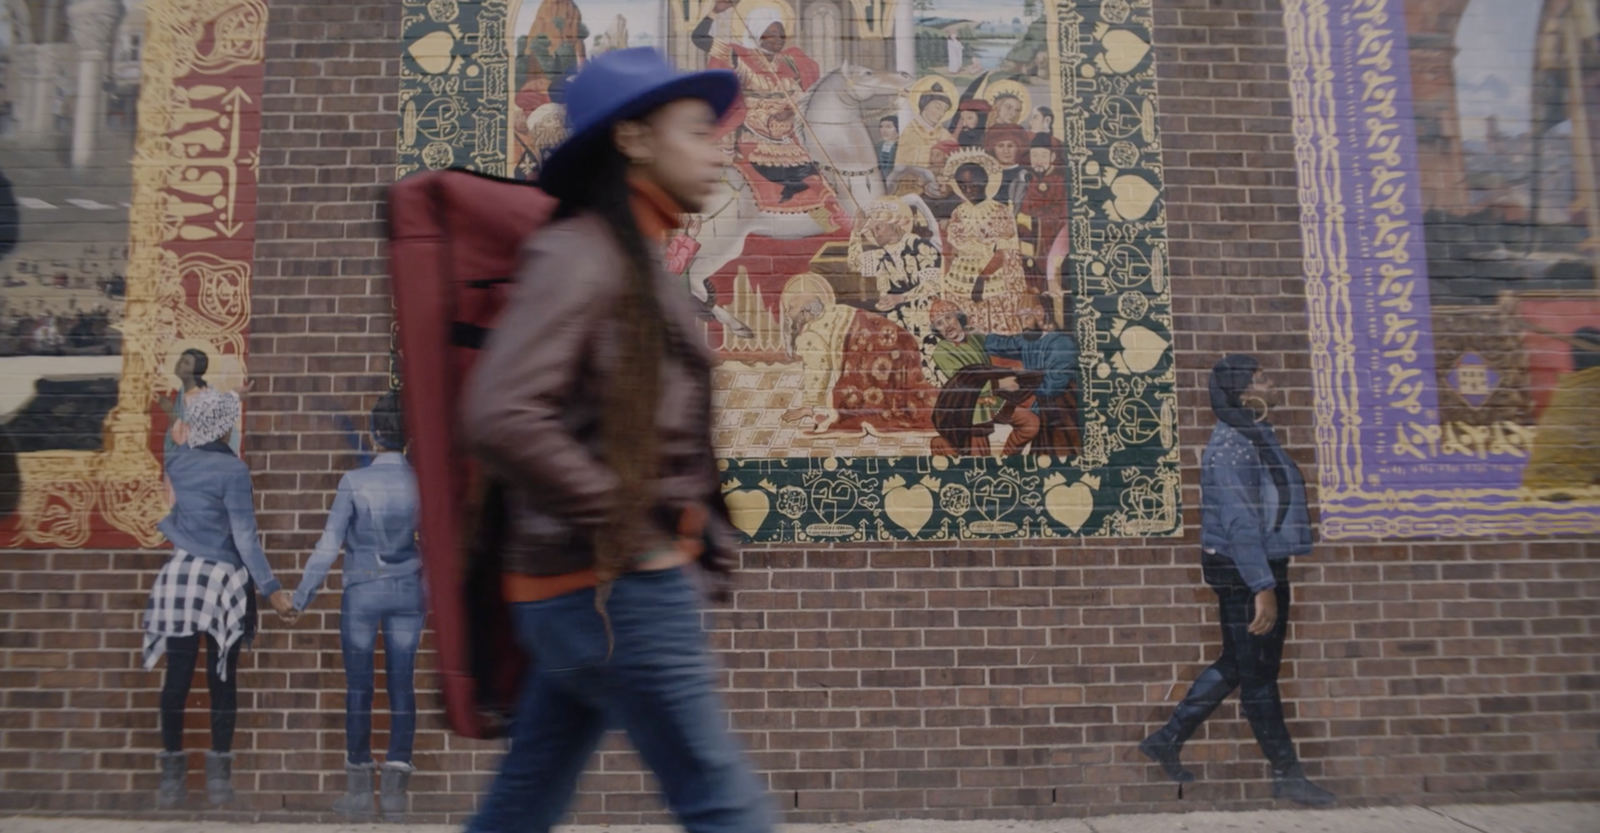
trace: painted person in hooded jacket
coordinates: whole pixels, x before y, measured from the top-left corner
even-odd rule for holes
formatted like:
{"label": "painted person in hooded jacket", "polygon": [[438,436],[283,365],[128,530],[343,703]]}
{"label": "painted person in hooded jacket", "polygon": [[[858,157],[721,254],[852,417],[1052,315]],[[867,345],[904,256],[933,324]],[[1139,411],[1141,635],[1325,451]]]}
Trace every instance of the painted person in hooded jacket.
{"label": "painted person in hooded jacket", "polygon": [[1282,447],[1266,415],[1274,390],[1254,358],[1232,354],[1217,362],[1210,377],[1210,400],[1217,422],[1202,458],[1202,573],[1219,599],[1222,655],[1199,675],[1164,727],[1142,741],[1139,748],[1179,784],[1194,781],[1195,775],[1182,766],[1179,756],[1183,746],[1230,693],[1239,689],[1241,708],[1261,749],[1272,768],[1272,796],[1319,807],[1333,804],[1336,797],[1306,779],[1286,725],[1278,682],[1290,611],[1289,558],[1310,553],[1313,544],[1303,475]]}

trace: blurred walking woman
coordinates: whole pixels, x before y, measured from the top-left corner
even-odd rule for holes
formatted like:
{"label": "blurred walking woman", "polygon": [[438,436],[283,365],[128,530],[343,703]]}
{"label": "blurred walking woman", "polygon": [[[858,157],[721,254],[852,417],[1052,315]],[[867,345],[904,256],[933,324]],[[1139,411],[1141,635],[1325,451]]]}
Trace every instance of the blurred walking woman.
{"label": "blurred walking woman", "polygon": [[177,807],[184,799],[187,761],[182,749],[184,709],[202,643],[207,647],[206,673],[210,697],[212,744],[206,758],[207,792],[212,805],[231,802],[231,747],[237,715],[237,669],[240,650],[252,641],[256,627],[255,590],[259,590],[282,616],[292,611],[292,594],[282,589],[269,567],[257,534],[249,470],[224,439],[240,419],[238,395],[199,387],[187,394],[183,420],[174,426],[175,451],[165,459],[166,483],[171,512],[157,527],[173,545],[173,554],[159,572],[149,600],[145,619],[144,662],[148,670],[165,654],[168,663],[160,703],[160,725],[163,743],[158,805],[163,808]]}
{"label": "blurred walking woman", "polygon": [[1278,684],[1291,598],[1288,576],[1289,557],[1310,553],[1312,541],[1303,475],[1282,448],[1266,415],[1274,390],[1253,357],[1231,354],[1215,364],[1210,381],[1210,399],[1217,421],[1202,460],[1202,576],[1219,597],[1222,646],[1221,657],[1200,675],[1164,727],[1141,742],[1139,749],[1179,784],[1195,780],[1178,758],[1184,744],[1232,691],[1239,688],[1241,708],[1261,749],[1272,767],[1272,797],[1318,806],[1334,803],[1334,795],[1306,780],[1285,722]]}

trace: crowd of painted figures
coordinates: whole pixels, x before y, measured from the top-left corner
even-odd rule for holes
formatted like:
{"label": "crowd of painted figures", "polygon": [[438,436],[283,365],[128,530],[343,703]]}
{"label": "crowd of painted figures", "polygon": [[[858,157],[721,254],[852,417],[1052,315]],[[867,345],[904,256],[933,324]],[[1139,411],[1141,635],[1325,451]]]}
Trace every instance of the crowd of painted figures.
{"label": "crowd of painted figures", "polygon": [[[816,220],[810,235],[821,245],[849,249],[828,274],[816,269],[788,278],[776,311],[788,357],[804,365],[801,400],[783,414],[784,423],[816,432],[926,433],[936,454],[956,456],[1032,452],[1068,456],[1078,447],[1077,346],[1071,333],[1072,303],[1056,270],[1064,258],[1067,186],[1054,111],[1037,103],[1037,86],[1032,76],[963,65],[944,75],[929,69],[849,117],[865,117],[859,147],[828,144],[843,113],[817,105],[830,77],[854,69],[825,67],[796,42],[793,17],[777,6],[716,0],[688,36],[708,66],[738,73],[745,95],[723,123],[721,139],[733,164],[730,179],[746,190],[758,215]],[[520,53],[510,170],[520,178],[536,179],[541,158],[563,138],[561,97],[569,75],[606,46],[599,41],[626,37],[625,26],[588,45],[582,12],[572,0],[543,0]],[[669,265],[699,278],[690,255],[674,260]],[[854,171],[840,162],[841,154],[862,157],[872,160]],[[862,176],[876,180],[869,189],[859,187]]]}
{"label": "crowd of painted figures", "polygon": [[[902,376],[905,403],[932,396],[933,452],[953,455],[1012,454],[1031,449],[1065,456],[1078,446],[1074,392],[1079,352],[1070,331],[1071,310],[1066,290],[1052,265],[1060,263],[1066,204],[1060,145],[1053,135],[1053,114],[1045,107],[1026,112],[1027,89],[1014,79],[986,83],[983,96],[955,97],[953,85],[936,76],[921,80],[910,96],[916,114],[903,128],[893,115],[880,121],[882,167],[889,195],[868,205],[852,227],[848,262],[878,293],[872,308],[908,335],[921,362]],[[998,425],[1010,426],[1002,449],[990,449],[990,439]]]}
{"label": "crowd of painted figures", "polygon": [[1023,79],[984,71],[960,91],[951,79],[932,73],[906,85],[871,125],[876,171],[884,186],[865,201],[853,183],[820,140],[823,126],[810,124],[798,103],[817,93],[824,70],[802,49],[788,41],[781,12],[763,6],[744,19],[745,41],[718,36],[718,16],[733,4],[723,0],[691,36],[711,66],[738,72],[746,95],[723,127],[735,168],[763,212],[810,212],[824,227],[850,226],[844,284],[865,290],[843,298],[840,278],[811,272],[795,276],[785,285],[779,308],[788,354],[804,363],[802,400],[783,419],[819,431],[933,432],[932,452],[945,455],[1017,454],[1027,450],[1068,456],[1079,444],[1074,386],[1078,362],[1067,295],[1052,265],[1060,262],[1066,206],[1062,153],[1050,108],[1032,106],[1033,94]]}
{"label": "crowd of painted figures", "polygon": [[[1072,388],[1078,368],[1077,346],[1070,333],[1071,305],[1051,263],[1059,263],[1066,204],[1060,145],[1053,135],[1053,114],[1046,107],[1027,112],[1028,89],[1016,79],[994,79],[962,97],[949,80],[930,75],[906,92],[914,115],[904,126],[897,114],[884,115],[876,125],[884,195],[854,209],[845,268],[864,290],[854,299],[840,298],[839,282],[811,272],[789,280],[780,303],[791,352],[805,364],[802,403],[785,415],[786,421],[808,423],[818,430],[936,431],[932,451],[948,455],[1015,454],[1029,449],[1067,456],[1077,445],[1077,420]],[[781,184],[775,203],[804,200],[810,191],[831,213],[837,200],[811,158],[792,153],[797,144],[761,125],[788,124],[786,104],[817,73],[797,49],[775,66],[733,53],[746,83],[746,115],[734,160],[749,181]],[[998,426],[1009,426],[1002,448],[990,448]],[[793,87],[776,96],[760,90]]]}

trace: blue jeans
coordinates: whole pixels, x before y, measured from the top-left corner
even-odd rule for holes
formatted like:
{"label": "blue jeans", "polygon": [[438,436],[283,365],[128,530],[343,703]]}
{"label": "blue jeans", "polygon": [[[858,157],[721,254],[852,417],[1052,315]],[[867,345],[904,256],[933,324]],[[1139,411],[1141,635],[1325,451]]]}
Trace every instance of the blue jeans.
{"label": "blue jeans", "polygon": [[615,583],[607,606],[614,638],[614,653],[607,659],[607,641],[592,589],[545,601],[514,605],[511,612],[519,643],[535,659],[535,667],[523,689],[512,727],[511,744],[494,785],[468,830],[474,833],[546,833],[564,816],[583,768],[608,728],[622,728],[661,784],[669,808],[689,833],[766,833],[772,829],[771,809],[731,732],[714,689],[713,663],[701,623],[699,591],[682,569],[629,573]]}
{"label": "blue jeans", "polygon": [[347,683],[346,722],[347,762],[357,765],[372,763],[370,743],[375,680],[374,659],[376,637],[381,627],[384,636],[387,685],[390,704],[390,740],[386,762],[410,765],[416,724],[416,702],[413,679],[417,652],[425,619],[426,605],[419,574],[404,577],[379,579],[350,586],[344,589],[341,611],[341,639]]}

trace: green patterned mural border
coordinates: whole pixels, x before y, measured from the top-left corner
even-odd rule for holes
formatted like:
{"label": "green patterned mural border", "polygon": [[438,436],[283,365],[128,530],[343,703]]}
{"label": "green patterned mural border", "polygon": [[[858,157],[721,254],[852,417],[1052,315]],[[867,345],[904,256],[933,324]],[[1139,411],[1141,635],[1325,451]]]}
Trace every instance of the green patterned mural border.
{"label": "green patterned mural border", "polygon": [[[1046,8],[1056,75],[1053,92],[1068,163],[1072,251],[1064,268],[1075,291],[1074,329],[1081,351],[1082,452],[1068,461],[1041,455],[982,457],[729,458],[719,461],[725,491],[742,530],[753,541],[806,543],[914,540],[1160,536],[1181,534],[1175,381],[1163,180],[1150,0],[1064,0]],[[509,61],[507,27],[511,1],[404,0],[399,177],[421,170],[463,167],[498,176],[506,172]]]}
{"label": "green patterned mural border", "polygon": [[507,30],[511,0],[464,2],[457,0],[404,0],[402,18],[403,43],[399,99],[401,114],[396,179],[423,169],[465,168],[493,175],[505,176],[508,121],[510,59]]}

